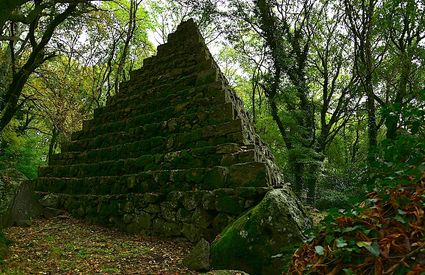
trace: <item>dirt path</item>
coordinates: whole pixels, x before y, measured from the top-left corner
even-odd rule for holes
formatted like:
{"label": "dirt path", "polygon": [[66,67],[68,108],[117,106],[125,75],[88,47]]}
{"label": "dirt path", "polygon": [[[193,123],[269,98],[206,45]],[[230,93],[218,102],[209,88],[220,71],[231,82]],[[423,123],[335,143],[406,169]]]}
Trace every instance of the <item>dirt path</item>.
{"label": "dirt path", "polygon": [[4,266],[0,266],[0,270],[5,274],[54,274],[75,273],[91,274],[95,273],[148,274],[187,274],[191,273],[181,265],[182,257],[187,254],[191,247],[189,243],[127,234],[119,231],[90,224],[65,216],[55,218],[35,220],[32,226],[26,228],[12,227],[5,231],[6,236],[13,242],[10,248],[10,252]]}

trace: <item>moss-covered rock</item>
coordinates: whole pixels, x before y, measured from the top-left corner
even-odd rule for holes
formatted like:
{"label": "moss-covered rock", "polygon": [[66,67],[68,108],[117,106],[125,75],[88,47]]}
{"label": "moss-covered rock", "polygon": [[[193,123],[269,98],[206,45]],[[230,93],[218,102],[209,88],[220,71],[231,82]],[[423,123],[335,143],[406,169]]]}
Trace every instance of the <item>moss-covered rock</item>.
{"label": "moss-covered rock", "polygon": [[127,227],[127,231],[135,233],[138,233],[143,232],[149,229],[150,229],[152,223],[152,219],[150,214],[145,212],[143,212],[132,218],[132,222],[129,223]]}
{"label": "moss-covered rock", "polygon": [[184,223],[182,228],[182,232],[183,236],[193,243],[197,241],[201,238],[202,234],[202,230],[193,224],[190,224]]}
{"label": "moss-covered rock", "polygon": [[210,246],[209,242],[204,239],[201,239],[194,247],[187,257],[184,258],[183,263],[185,266],[192,270],[199,271],[204,271],[209,270],[210,265],[209,261],[210,255]]}
{"label": "moss-covered rock", "polygon": [[184,208],[179,208],[176,214],[177,221],[182,222],[186,222],[191,221],[192,216],[192,212],[187,210]]}
{"label": "moss-covered rock", "polygon": [[268,192],[264,198],[260,203],[226,227],[211,247],[212,266],[217,269],[240,269],[252,274],[282,274],[283,263],[280,257],[275,256],[281,252],[281,248],[286,245],[301,242],[304,237],[302,231],[310,226],[310,220],[298,200],[292,192],[286,189],[278,189]]}
{"label": "moss-covered rock", "polygon": [[39,214],[40,210],[38,205],[33,198],[33,190],[31,184],[23,174],[14,169],[8,169],[0,171],[0,228],[15,224],[20,225],[28,225],[32,217]]}
{"label": "moss-covered rock", "polygon": [[159,232],[166,237],[168,237],[179,236],[181,233],[181,225],[176,223],[168,222],[162,219],[155,219],[153,223],[153,231],[155,232]]}

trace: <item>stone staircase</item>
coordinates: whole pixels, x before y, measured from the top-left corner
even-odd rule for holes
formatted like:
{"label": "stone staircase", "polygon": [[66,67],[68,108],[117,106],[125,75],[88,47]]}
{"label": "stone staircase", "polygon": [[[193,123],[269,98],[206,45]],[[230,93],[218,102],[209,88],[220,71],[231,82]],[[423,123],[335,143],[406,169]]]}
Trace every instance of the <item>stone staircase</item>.
{"label": "stone staircase", "polygon": [[190,20],[181,24],[175,33],[169,35],[168,42],[158,47],[157,55],[146,59],[142,68],[132,72],[130,80],[121,84],[119,93],[110,99],[104,107],[96,110],[92,120],[84,121],[82,130],[73,134],[71,142],[62,146],[62,152],[52,157],[48,166],[39,168],[39,177],[34,181],[41,203],[48,209],[63,209],[79,217],[132,232],[171,237],[181,236],[195,242],[202,237],[211,240],[232,220],[260,201],[268,190],[282,186],[284,181],[269,149],[257,136],[240,100],[230,88],[211,55],[195,23]]}

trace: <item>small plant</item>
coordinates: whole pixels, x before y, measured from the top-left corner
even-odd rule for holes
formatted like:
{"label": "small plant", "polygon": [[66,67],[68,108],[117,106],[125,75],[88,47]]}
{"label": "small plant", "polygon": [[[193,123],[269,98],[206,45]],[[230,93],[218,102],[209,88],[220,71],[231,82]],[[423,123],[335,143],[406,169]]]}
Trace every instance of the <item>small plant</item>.
{"label": "small plant", "polygon": [[425,201],[425,177],[419,182],[407,185],[400,185],[395,188],[386,188],[385,192],[372,192],[368,194],[368,199],[350,211],[331,211],[325,220],[318,234],[307,243],[297,250],[293,256],[289,274],[404,274],[411,271],[415,274],[422,274],[425,270],[425,221],[424,217]]}

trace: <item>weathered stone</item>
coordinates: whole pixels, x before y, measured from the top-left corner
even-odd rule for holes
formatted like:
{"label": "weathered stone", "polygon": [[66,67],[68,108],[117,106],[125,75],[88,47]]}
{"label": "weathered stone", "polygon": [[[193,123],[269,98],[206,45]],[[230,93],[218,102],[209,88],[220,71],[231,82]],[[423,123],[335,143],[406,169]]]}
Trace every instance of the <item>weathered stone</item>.
{"label": "weathered stone", "polygon": [[266,186],[270,184],[270,176],[267,168],[265,164],[261,163],[251,163],[247,164],[243,162],[242,164],[234,165],[230,167],[229,176],[229,182],[231,186],[256,186],[260,187],[262,186]]}
{"label": "weathered stone", "polygon": [[161,212],[160,206],[156,204],[150,204],[143,210],[149,213],[157,213]]}
{"label": "weathered stone", "polygon": [[183,236],[189,240],[189,241],[194,242],[198,241],[201,238],[202,234],[202,229],[193,224],[184,223],[182,228],[182,232]]}
{"label": "weathered stone", "polygon": [[237,215],[241,213],[242,212],[242,208],[239,202],[239,199],[235,196],[223,195],[216,197],[216,207],[217,211]]}
{"label": "weathered stone", "polygon": [[144,196],[143,200],[147,203],[154,203],[158,202],[160,195],[156,193],[145,193]]}
{"label": "weathered stone", "polygon": [[8,169],[0,171],[0,228],[15,224],[25,226],[30,224],[32,217],[39,215],[41,210],[38,204],[33,197],[34,196],[32,186],[25,176],[15,169]]}
{"label": "weathered stone", "polygon": [[190,169],[186,175],[186,179],[189,183],[196,184],[200,184],[204,178],[204,171],[203,171],[199,169],[192,169],[191,171]]}
{"label": "weathered stone", "polygon": [[44,207],[42,210],[42,216],[44,216],[46,218],[51,218],[56,217],[62,215],[66,213],[64,210],[53,208],[48,207]]}
{"label": "weathered stone", "polygon": [[226,181],[227,176],[228,172],[226,168],[223,167],[219,169],[212,169],[208,171],[205,175],[204,180],[204,185],[207,186],[214,188],[220,188],[225,187]]}
{"label": "weathered stone", "polygon": [[228,154],[233,153],[238,151],[240,147],[240,145],[233,143],[229,144],[227,144],[219,145],[217,148],[216,153],[221,154]]}
{"label": "weathered stone", "polygon": [[192,270],[199,271],[204,271],[209,270],[210,265],[209,261],[210,255],[210,246],[209,242],[204,239],[201,239],[193,248],[189,255],[184,258],[183,260],[183,264],[187,267]]}
{"label": "weathered stone", "polygon": [[166,237],[179,236],[181,233],[181,227],[179,224],[168,222],[162,219],[155,219],[153,223],[153,229],[155,232],[159,232]]}
{"label": "weathered stone", "polygon": [[184,194],[183,202],[183,206],[188,210],[190,211],[195,209],[198,205],[200,202],[201,198],[199,198],[198,194],[194,192],[188,192]]}
{"label": "weathered stone", "polygon": [[187,210],[184,208],[179,208],[177,211],[176,216],[177,220],[183,222],[188,222],[192,220],[192,212]]}
{"label": "weathered stone", "polygon": [[150,229],[152,223],[152,219],[150,214],[146,213],[143,212],[143,213],[138,214],[133,218],[131,223],[127,225],[127,230],[130,232],[138,233]]}
{"label": "weathered stone", "polygon": [[208,191],[204,193],[202,199],[202,205],[205,210],[214,210],[215,208],[215,194],[214,196],[213,192]]}
{"label": "weathered stone", "polygon": [[232,223],[228,225],[213,244],[211,248],[212,262],[214,268],[223,269],[231,268],[240,269],[253,274],[281,274],[283,266],[281,259],[272,257],[274,255],[279,254],[284,246],[301,242],[304,237],[302,230],[310,228],[309,220],[304,218],[307,216],[299,202],[289,189],[277,189],[267,193],[262,202],[240,217]]}
{"label": "weathered stone", "polygon": [[199,207],[193,212],[192,221],[196,226],[203,228],[207,228],[211,223],[212,219],[210,215],[203,209]]}
{"label": "weathered stone", "polygon": [[178,191],[173,191],[175,192],[170,192],[167,196],[167,202],[174,208],[178,208],[180,204],[183,197],[183,193]]}
{"label": "weathered stone", "polygon": [[58,196],[54,194],[48,194],[44,196],[43,196],[40,201],[40,204],[45,207],[58,208],[59,200],[59,196]]}
{"label": "weathered stone", "polygon": [[175,222],[176,220],[176,211],[172,205],[168,202],[163,202],[160,207],[161,209],[161,214],[164,219],[168,221]]}

